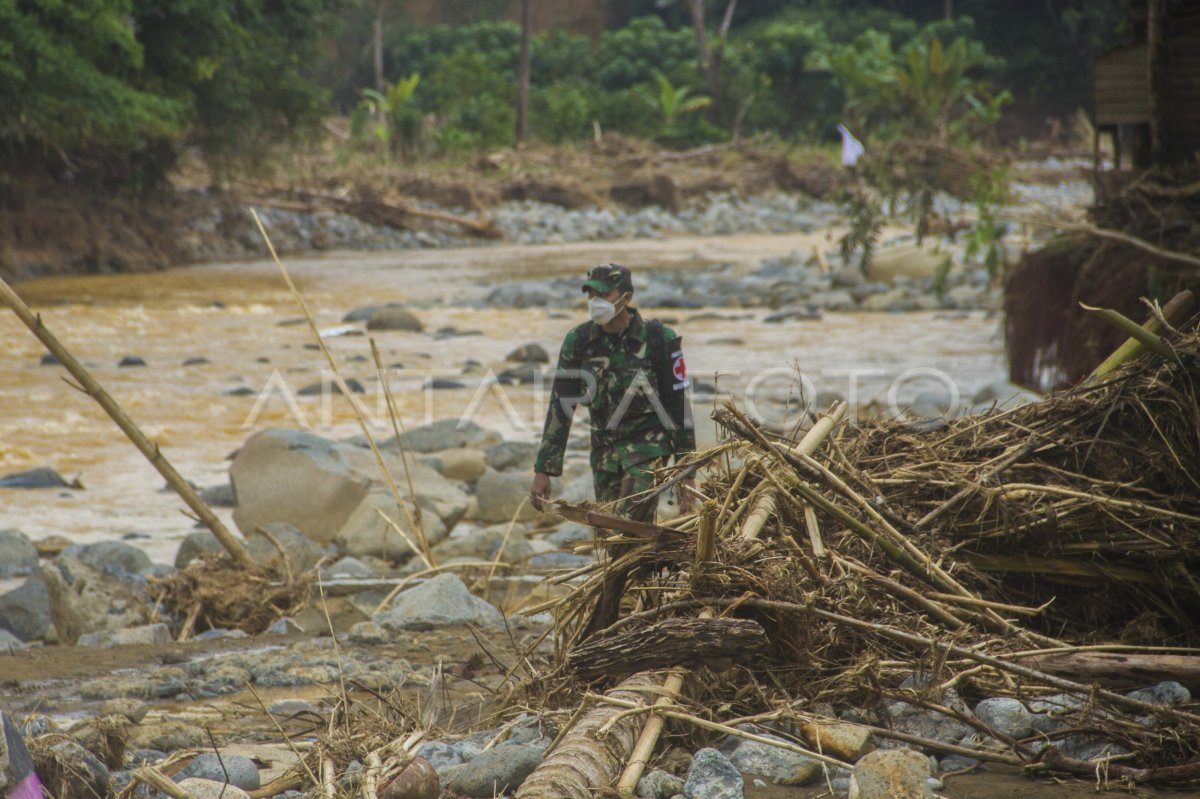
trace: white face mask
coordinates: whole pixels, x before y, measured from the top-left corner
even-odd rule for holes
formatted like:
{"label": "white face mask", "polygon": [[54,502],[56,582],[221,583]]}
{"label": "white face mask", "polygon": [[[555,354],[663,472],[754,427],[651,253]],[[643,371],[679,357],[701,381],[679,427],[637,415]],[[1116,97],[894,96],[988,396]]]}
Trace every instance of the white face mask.
{"label": "white face mask", "polygon": [[606,324],[614,318],[617,312],[616,306],[611,302],[601,297],[592,297],[588,303],[589,313],[592,320],[600,325]]}
{"label": "white face mask", "polygon": [[[607,324],[616,316],[619,311],[617,305],[599,296],[591,298],[588,302],[589,314],[592,320],[601,325]],[[624,300],[624,294],[618,301]]]}

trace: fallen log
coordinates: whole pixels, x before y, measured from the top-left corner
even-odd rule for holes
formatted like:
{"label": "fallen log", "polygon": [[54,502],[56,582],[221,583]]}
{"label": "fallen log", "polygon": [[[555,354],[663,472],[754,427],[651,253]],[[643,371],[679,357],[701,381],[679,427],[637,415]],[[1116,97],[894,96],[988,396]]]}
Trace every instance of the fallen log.
{"label": "fallen log", "polygon": [[721,664],[729,660],[755,654],[765,649],[769,643],[764,629],[754,620],[727,618],[705,619],[671,618],[643,628],[601,638],[594,637],[575,647],[567,656],[567,666],[585,679],[605,675],[616,675],[681,666]]}
{"label": "fallen log", "polygon": [[1171,654],[1088,652],[1071,652],[1036,656],[1024,661],[1041,672],[1074,678],[1080,682],[1096,683],[1107,687],[1120,688],[1144,687],[1168,680],[1179,682],[1195,694],[1200,691],[1200,656]]}
{"label": "fallen log", "polygon": [[[641,717],[616,706],[604,704],[594,707],[583,715],[563,736],[560,742],[525,781],[515,795],[515,799],[593,799],[598,788],[611,786],[629,758],[642,726]],[[661,691],[655,675],[641,673],[632,676],[608,692],[607,696],[623,702],[641,704],[644,698],[641,690]],[[603,728],[607,734],[599,735]]]}

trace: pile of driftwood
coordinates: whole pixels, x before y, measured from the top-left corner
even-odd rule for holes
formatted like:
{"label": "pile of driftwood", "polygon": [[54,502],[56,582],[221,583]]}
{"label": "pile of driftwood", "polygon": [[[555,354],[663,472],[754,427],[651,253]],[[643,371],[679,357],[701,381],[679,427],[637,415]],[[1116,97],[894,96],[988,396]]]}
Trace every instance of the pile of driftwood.
{"label": "pile of driftwood", "polygon": [[[1166,643],[1195,643],[1200,587],[1200,394],[1200,334],[1170,330],[1162,337],[1139,328],[1124,365],[1110,367],[1077,388],[1016,410],[916,427],[893,421],[854,427],[841,424],[844,408],[835,407],[798,442],[770,435],[731,406],[716,413],[728,439],[668,472],[665,486],[704,468],[699,511],[656,525],[634,523],[589,507],[560,506],[566,517],[607,529],[609,549],[624,553],[597,567],[575,591],[546,606],[556,611],[557,658],[514,699],[560,713],[568,730],[517,797],[581,797],[614,783],[627,795],[651,758],[665,722],[672,735],[702,737],[717,732],[746,737],[747,721],[794,732],[792,747],[828,764],[850,761],[863,732],[927,749],[1041,770],[1095,775],[1132,783],[1200,782],[1200,714],[1186,706],[1154,705],[1124,695],[1128,688],[1171,677],[1196,686],[1198,650],[1169,649]],[[834,750],[829,742],[848,727],[831,709],[879,707],[897,701],[957,720],[977,732],[978,747],[903,733],[874,712],[854,713],[849,749]],[[1015,740],[945,699],[949,687],[965,700],[1010,696],[1030,706],[1053,695],[1055,731]],[[594,635],[591,616],[616,575],[625,583],[625,616]],[[1057,744],[1083,734],[1111,743],[1102,763],[1064,755]],[[1109,669],[1104,682],[1059,676],[1098,661]],[[1134,633],[1145,646],[1092,643]],[[917,689],[896,688],[915,672]]]}

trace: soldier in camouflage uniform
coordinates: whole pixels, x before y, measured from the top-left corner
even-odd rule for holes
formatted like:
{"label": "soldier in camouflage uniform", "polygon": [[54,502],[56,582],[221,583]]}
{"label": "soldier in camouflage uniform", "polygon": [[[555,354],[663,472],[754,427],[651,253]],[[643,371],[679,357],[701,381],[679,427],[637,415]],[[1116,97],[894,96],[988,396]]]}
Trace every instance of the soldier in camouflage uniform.
{"label": "soldier in camouflage uniform", "polygon": [[[575,407],[581,404],[589,409],[591,426],[591,465],[596,498],[600,503],[619,503],[617,512],[639,521],[653,521],[657,501],[637,499],[652,487],[654,470],[672,456],[677,459],[694,450],[695,442],[687,390],[689,384],[679,336],[656,320],[646,321],[630,304],[634,295],[630,269],[611,263],[592,269],[583,286],[592,319],[569,331],[562,345],[531,489],[533,505],[540,511],[551,490],[551,476],[560,475]],[[609,572],[601,599],[581,637],[585,638],[615,621],[626,575]],[[681,506],[688,501],[686,493],[681,493]]]}
{"label": "soldier in camouflage uniform", "polygon": [[565,450],[576,404],[589,408],[591,427],[591,462],[596,498],[601,504],[624,500],[617,512],[641,520],[651,520],[655,503],[636,503],[636,496],[650,490],[653,470],[671,456],[678,458],[694,449],[695,443],[687,392],[688,384],[680,337],[659,322],[643,320],[637,310],[629,307],[634,292],[629,268],[608,264],[591,270],[584,286],[594,318],[569,331],[562,345],[541,443],[535,463],[534,503],[539,509],[549,494],[550,476],[561,475]]}

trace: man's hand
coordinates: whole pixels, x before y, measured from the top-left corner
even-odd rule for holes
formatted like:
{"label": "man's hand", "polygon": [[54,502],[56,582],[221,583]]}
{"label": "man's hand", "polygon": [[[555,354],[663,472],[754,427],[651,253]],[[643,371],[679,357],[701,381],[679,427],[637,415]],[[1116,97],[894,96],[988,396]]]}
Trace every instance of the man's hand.
{"label": "man's hand", "polygon": [[549,498],[551,490],[551,480],[550,476],[544,473],[539,472],[535,474],[530,491],[531,497],[531,503],[535,510],[542,512],[544,509],[545,503]]}

